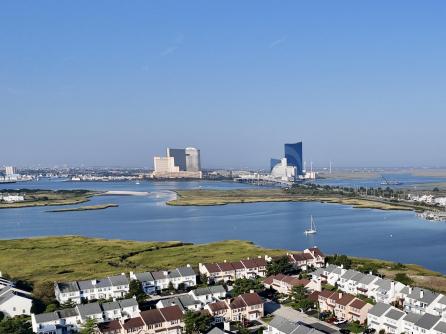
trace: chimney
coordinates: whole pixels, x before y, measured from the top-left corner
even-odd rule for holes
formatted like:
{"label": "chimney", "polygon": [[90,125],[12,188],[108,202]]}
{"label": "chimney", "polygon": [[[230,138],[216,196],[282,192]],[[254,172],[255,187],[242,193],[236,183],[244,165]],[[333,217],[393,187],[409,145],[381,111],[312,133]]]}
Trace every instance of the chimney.
{"label": "chimney", "polygon": [[259,255],[258,258],[261,259],[262,259],[262,256]]}
{"label": "chimney", "polygon": [[92,285],[95,286],[97,284],[97,280],[96,279],[92,279],[94,280],[91,280]]}
{"label": "chimney", "polygon": [[250,257],[247,257],[247,260],[250,260]]}
{"label": "chimney", "polygon": [[340,300],[342,298],[343,294],[342,292],[339,292],[338,296]]}
{"label": "chimney", "polygon": [[190,268],[192,266],[189,264],[187,264],[186,267]]}
{"label": "chimney", "polygon": [[224,263],[227,263],[227,260],[225,258]]}
{"label": "chimney", "polygon": [[134,272],[132,271],[129,272],[130,278],[134,277]]}
{"label": "chimney", "polygon": [[413,293],[411,292],[413,291],[411,286],[409,286],[409,294]]}
{"label": "chimney", "polygon": [[125,276],[125,273],[122,272],[121,275],[124,276]]}
{"label": "chimney", "polygon": [[373,272],[371,271],[368,273],[371,275],[373,275]]}
{"label": "chimney", "polygon": [[166,276],[168,275],[168,271],[163,271],[163,275]]}
{"label": "chimney", "polygon": [[395,282],[393,281],[391,281],[391,290],[394,291],[395,289]]}
{"label": "chimney", "polygon": [[420,291],[420,298],[421,300],[424,296],[424,291],[422,288]]}
{"label": "chimney", "polygon": [[343,269],[344,267],[343,263],[342,265],[341,263],[340,268]]}
{"label": "chimney", "polygon": [[254,293],[256,292],[252,289],[248,292],[253,293]]}

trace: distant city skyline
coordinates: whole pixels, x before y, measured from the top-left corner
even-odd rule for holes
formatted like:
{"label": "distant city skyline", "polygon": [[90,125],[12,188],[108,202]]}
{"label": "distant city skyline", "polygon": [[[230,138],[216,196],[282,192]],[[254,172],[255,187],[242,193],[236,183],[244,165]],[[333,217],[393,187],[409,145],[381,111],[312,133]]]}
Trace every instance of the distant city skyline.
{"label": "distant city skyline", "polygon": [[228,1],[217,3],[198,1],[188,2],[110,1],[103,3],[86,1],[60,2],[42,0],[38,2],[5,1],[1,4],[0,17],[0,165],[25,166],[92,166],[153,167],[153,157],[164,155],[165,147],[200,147],[202,168],[269,168],[270,158],[281,156],[283,143],[304,142],[304,161],[313,161],[315,167],[342,167],[446,166],[445,144],[446,104],[446,43],[445,1],[408,2],[403,0],[364,2],[349,1],[320,3],[287,1],[281,2]]}

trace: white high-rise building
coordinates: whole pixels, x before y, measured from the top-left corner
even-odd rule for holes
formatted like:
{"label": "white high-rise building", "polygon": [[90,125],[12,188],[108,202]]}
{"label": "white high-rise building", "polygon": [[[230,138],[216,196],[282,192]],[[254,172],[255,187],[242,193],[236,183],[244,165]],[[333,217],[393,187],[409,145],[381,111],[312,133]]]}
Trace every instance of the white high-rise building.
{"label": "white high-rise building", "polygon": [[197,149],[192,147],[189,147],[185,149],[186,157],[186,170],[190,172],[197,172],[201,171],[200,152],[201,151]]}
{"label": "white high-rise building", "polygon": [[10,177],[14,175],[15,173],[15,168],[11,166],[6,166],[5,169],[5,176]]}
{"label": "white high-rise building", "polygon": [[154,157],[154,170],[156,174],[171,173],[178,173],[179,171],[179,167],[175,166],[174,159],[173,157]]}

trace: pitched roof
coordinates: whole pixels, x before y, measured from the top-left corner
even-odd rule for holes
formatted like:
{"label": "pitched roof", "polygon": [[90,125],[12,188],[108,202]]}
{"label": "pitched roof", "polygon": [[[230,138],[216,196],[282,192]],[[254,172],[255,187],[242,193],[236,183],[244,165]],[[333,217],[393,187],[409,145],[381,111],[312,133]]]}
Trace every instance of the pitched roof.
{"label": "pitched roof", "polygon": [[53,321],[60,319],[59,315],[57,311],[53,312],[49,312],[47,313],[37,314],[35,315],[35,319],[37,323],[43,323]]}
{"label": "pitched roof", "polygon": [[136,277],[138,281],[143,282],[154,281],[154,279],[151,273],[149,272],[145,272],[141,273],[135,273],[135,277]]}
{"label": "pitched roof", "polygon": [[113,276],[108,277],[109,280],[112,285],[112,286],[116,286],[127,285],[129,284],[129,280],[126,275],[122,275],[123,274],[119,275]]}
{"label": "pitched roof", "polygon": [[179,307],[182,311],[186,311],[187,310],[189,306],[195,305],[199,305],[200,303],[201,302],[196,300],[191,296],[187,294],[186,295],[182,295],[175,297],[160,300],[159,302],[163,305],[164,308],[169,307],[175,305]]}
{"label": "pitched roof", "polygon": [[65,282],[55,283],[61,293],[65,293],[79,291],[80,289],[77,282],[75,281],[73,282]]}
{"label": "pitched roof", "polygon": [[212,312],[215,312],[228,309],[228,308],[227,304],[223,301],[219,301],[212,303],[208,304],[208,306]]}
{"label": "pitched roof", "polygon": [[119,304],[121,308],[131,307],[138,306],[138,303],[135,298],[127,298],[129,299],[124,299],[119,301]]}
{"label": "pitched roof", "polygon": [[434,327],[434,331],[435,330],[442,333],[446,333],[446,322],[442,321],[441,321]]}
{"label": "pitched roof", "polygon": [[171,321],[178,320],[182,319],[183,315],[183,314],[179,307],[177,306],[172,306],[164,308],[163,308],[159,310],[163,316],[166,321]]}
{"label": "pitched roof", "polygon": [[425,314],[421,316],[421,317],[415,324],[415,325],[424,329],[429,330],[441,319],[441,317],[425,313]]}
{"label": "pitched roof", "polygon": [[325,256],[322,252],[318,247],[312,247],[308,249],[313,252],[316,256],[325,257]]}
{"label": "pitched roof", "polygon": [[403,318],[403,320],[414,324],[421,318],[421,314],[409,313]]}
{"label": "pitched roof", "polygon": [[111,321],[99,323],[97,325],[98,329],[102,332],[106,332],[120,330],[122,327],[119,321],[117,320],[113,320]]}
{"label": "pitched roof", "polygon": [[227,272],[229,271],[233,271],[235,270],[231,263],[223,262],[221,263],[217,263],[217,266],[221,269],[219,270]]}
{"label": "pitched roof", "polygon": [[144,323],[141,317],[135,317],[137,318],[132,318],[124,320],[123,327],[124,329],[129,330],[127,329],[139,328],[144,326]]}
{"label": "pitched roof", "polygon": [[373,306],[368,312],[368,313],[377,317],[379,317],[381,316],[391,308],[391,306],[387,304],[379,302]]}
{"label": "pitched roof", "polygon": [[359,272],[350,269],[346,271],[341,277],[343,279],[349,280],[353,278],[353,277],[359,273]]}
{"label": "pitched roof", "polygon": [[164,318],[159,309],[150,309],[152,310],[148,310],[140,312],[140,315],[146,325],[152,325],[160,323],[162,323],[165,321]]}
{"label": "pitched roof", "polygon": [[84,318],[95,314],[101,314],[102,312],[102,310],[99,304],[97,303],[92,303],[88,304],[80,304],[76,306],[78,310],[80,315]]}
{"label": "pitched roof", "polygon": [[345,306],[349,305],[355,298],[355,296],[346,293],[342,293],[342,296],[338,297],[337,304]]}
{"label": "pitched roof", "polygon": [[402,318],[405,314],[406,313],[395,308],[391,308],[384,316],[391,319],[396,320],[398,320]]}
{"label": "pitched roof", "polygon": [[243,299],[243,300],[247,306],[251,306],[256,305],[263,304],[263,301],[260,296],[256,293],[246,293],[239,296],[239,297]]}
{"label": "pitched roof", "polygon": [[227,332],[224,332],[224,331],[217,327],[213,327],[210,331],[207,332],[207,334],[224,334]]}
{"label": "pitched roof", "polygon": [[211,263],[207,263],[203,264],[203,265],[209,273],[216,273],[221,272],[221,270],[217,264]]}
{"label": "pitched roof", "polygon": [[426,289],[423,289],[416,287],[412,289],[412,292],[408,294],[408,298],[411,298],[429,305],[430,304],[439,296],[439,294]]}
{"label": "pitched roof", "polygon": [[367,303],[363,301],[358,298],[354,298],[354,299],[349,305],[349,306],[357,309],[362,309],[365,305],[366,307]]}

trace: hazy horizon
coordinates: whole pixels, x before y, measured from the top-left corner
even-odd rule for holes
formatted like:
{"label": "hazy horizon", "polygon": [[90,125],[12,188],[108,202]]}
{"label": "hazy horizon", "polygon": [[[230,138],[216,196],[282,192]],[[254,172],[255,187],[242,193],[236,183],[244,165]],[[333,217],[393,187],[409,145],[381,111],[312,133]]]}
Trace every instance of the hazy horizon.
{"label": "hazy horizon", "polygon": [[0,165],[29,166],[79,165],[94,166],[153,167],[153,155],[164,155],[166,147],[195,147],[200,148],[203,168],[268,168],[270,158],[283,156],[283,143],[303,141],[304,160],[314,162],[315,167],[342,166],[396,167],[401,166],[446,166],[443,144],[446,140],[445,123],[446,45],[440,41],[446,39],[446,3],[442,1],[409,2],[399,1],[301,3],[292,1],[277,2],[231,1],[216,3],[200,1],[66,2],[47,1],[29,2],[5,1],[0,6],[0,141]]}

